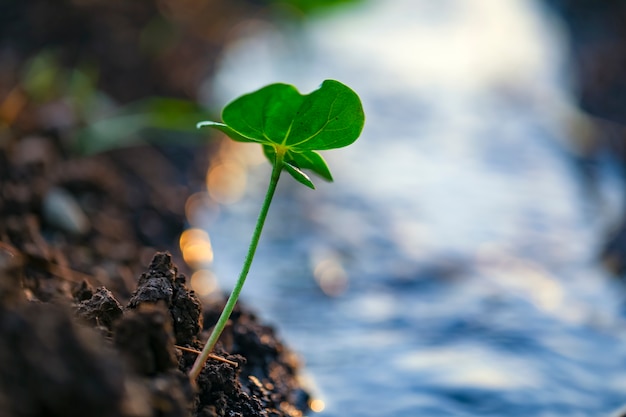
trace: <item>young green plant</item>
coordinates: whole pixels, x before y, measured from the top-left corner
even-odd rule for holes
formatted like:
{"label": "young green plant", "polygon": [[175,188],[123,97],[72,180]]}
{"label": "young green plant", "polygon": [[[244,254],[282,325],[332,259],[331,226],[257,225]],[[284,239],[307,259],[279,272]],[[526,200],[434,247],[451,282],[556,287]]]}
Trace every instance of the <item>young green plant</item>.
{"label": "young green plant", "polygon": [[364,123],[364,112],[358,95],[348,87],[338,81],[325,80],[318,89],[307,95],[301,95],[294,86],[280,83],[272,84],[238,98],[226,105],[222,112],[222,122],[205,121],[198,123],[198,127],[208,126],[220,130],[235,141],[259,143],[273,167],[269,184],[239,277],[214,328],[201,353],[197,358],[189,374],[192,380],[196,379],[224,329],[238,299],[253,260],[271,202],[282,171],[286,170],[295,180],[314,190],[314,184],[303,170],[309,170],[329,181],[334,180],[325,161],[317,151],[344,147],[351,144],[360,136]]}

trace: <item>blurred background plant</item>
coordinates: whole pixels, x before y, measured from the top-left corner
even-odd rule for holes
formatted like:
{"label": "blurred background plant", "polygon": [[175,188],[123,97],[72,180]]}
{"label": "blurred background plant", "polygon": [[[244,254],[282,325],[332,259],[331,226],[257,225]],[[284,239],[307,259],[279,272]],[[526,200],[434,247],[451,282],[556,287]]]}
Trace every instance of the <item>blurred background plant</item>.
{"label": "blurred background plant", "polygon": [[246,0],[226,1],[202,0],[170,1],[166,0],[137,2],[84,0],[62,0],[54,3],[44,0],[23,1],[6,0],[0,6],[0,117],[5,127],[10,126],[24,132],[47,130],[68,133],[61,135],[70,147],[81,152],[93,152],[136,143],[139,138],[162,136],[157,131],[177,130],[178,138],[199,139],[193,128],[203,110],[197,103],[200,86],[212,73],[218,56],[233,34],[232,28],[245,19],[277,19],[281,17],[297,18],[344,3],[350,0],[290,1],[262,1]]}

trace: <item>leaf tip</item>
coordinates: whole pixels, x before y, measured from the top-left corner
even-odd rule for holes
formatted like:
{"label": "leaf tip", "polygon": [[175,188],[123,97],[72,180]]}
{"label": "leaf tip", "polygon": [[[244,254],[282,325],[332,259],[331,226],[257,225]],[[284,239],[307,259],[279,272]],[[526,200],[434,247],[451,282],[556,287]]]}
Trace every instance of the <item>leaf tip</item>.
{"label": "leaf tip", "polygon": [[203,127],[209,126],[214,126],[219,123],[217,123],[212,121],[201,121],[196,124],[196,128],[199,129]]}
{"label": "leaf tip", "polygon": [[315,190],[315,186],[308,176],[297,167],[287,162],[284,162],[284,167],[291,175],[295,180],[311,189]]}

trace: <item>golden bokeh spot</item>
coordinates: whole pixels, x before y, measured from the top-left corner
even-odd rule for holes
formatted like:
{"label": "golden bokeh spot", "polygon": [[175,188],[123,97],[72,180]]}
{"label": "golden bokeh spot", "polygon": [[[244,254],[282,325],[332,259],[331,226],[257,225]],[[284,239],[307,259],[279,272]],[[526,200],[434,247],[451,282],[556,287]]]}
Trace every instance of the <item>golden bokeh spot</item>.
{"label": "golden bokeh spot", "polygon": [[314,412],[322,412],[325,408],[325,404],[322,400],[318,399],[315,399],[311,400],[309,405],[310,409]]}
{"label": "golden bokeh spot", "polygon": [[213,249],[207,232],[201,229],[193,228],[184,231],[180,237],[179,243],[183,258],[188,265],[195,267],[205,266],[209,264],[213,261]]}
{"label": "golden bokeh spot", "polygon": [[200,296],[205,296],[210,294],[218,289],[217,280],[215,276],[211,271],[202,269],[197,271],[193,273],[191,277],[190,284],[193,290]]}
{"label": "golden bokeh spot", "polygon": [[226,161],[217,163],[209,169],[206,180],[207,189],[210,196],[213,200],[221,204],[231,204],[237,202],[243,195],[245,191],[247,181],[246,176],[246,170],[244,166],[237,162],[233,161]]}

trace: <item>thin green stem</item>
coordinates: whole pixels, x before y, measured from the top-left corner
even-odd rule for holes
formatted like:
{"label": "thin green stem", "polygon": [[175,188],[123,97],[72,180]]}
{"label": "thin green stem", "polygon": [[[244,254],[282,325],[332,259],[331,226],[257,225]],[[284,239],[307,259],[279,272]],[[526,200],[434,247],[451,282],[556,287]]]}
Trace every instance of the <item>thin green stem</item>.
{"label": "thin green stem", "polygon": [[276,189],[281,172],[283,168],[283,162],[284,152],[277,151],[270,181],[256,224],[250,244],[240,275],[215,326],[206,343],[201,353],[197,358],[189,372],[189,376],[192,381],[196,380],[225,327],[236,304],[246,279],[254,257],[271,202]]}

